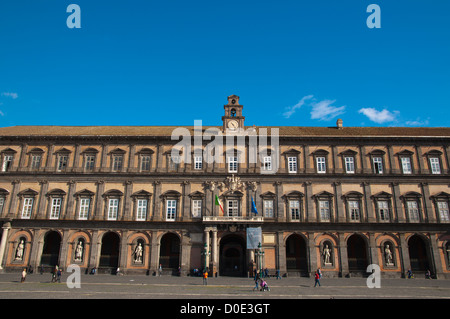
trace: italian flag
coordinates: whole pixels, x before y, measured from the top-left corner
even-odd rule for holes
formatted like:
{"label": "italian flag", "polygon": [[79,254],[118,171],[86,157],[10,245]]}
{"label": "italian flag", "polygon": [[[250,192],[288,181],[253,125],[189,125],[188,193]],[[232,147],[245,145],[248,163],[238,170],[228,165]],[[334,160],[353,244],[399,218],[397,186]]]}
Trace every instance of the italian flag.
{"label": "italian flag", "polygon": [[221,210],[224,215],[224,210],[222,204],[219,199],[218,195],[215,195],[215,205],[220,207]]}

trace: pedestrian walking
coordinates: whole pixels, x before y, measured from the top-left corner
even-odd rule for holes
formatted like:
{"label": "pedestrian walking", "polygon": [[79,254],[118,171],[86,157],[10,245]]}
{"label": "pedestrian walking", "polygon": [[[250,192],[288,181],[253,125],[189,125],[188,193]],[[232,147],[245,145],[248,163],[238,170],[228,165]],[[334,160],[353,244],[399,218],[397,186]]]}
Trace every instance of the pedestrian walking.
{"label": "pedestrian walking", "polygon": [[61,270],[60,267],[57,271],[57,280],[59,284],[61,281]]}
{"label": "pedestrian walking", "polygon": [[259,284],[259,277],[255,276],[255,280],[253,281],[255,281],[255,285],[253,289],[253,291],[258,290]]}
{"label": "pedestrian walking", "polygon": [[320,287],[321,286],[320,281],[320,275],[318,271],[316,271],[315,274],[315,283],[314,287],[318,286],[317,285],[317,283]]}
{"label": "pedestrian walking", "polygon": [[203,285],[207,285],[208,272],[205,270],[203,274]]}
{"label": "pedestrian walking", "polygon": [[277,281],[279,278],[281,281],[280,271],[278,268],[276,271],[276,277]]}
{"label": "pedestrian walking", "polygon": [[159,266],[158,273],[160,277],[162,273],[162,264],[160,264]]}
{"label": "pedestrian walking", "polygon": [[22,272],[21,279],[21,283],[25,282],[26,277],[27,273],[26,268],[24,268],[24,270]]}

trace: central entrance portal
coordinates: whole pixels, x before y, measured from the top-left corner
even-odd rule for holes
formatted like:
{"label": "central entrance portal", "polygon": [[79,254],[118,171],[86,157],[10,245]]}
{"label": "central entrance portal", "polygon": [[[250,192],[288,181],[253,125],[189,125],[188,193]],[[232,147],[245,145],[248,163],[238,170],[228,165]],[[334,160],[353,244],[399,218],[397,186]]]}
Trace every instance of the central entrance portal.
{"label": "central entrance portal", "polygon": [[228,235],[221,239],[220,244],[220,270],[219,274],[222,276],[234,276],[238,277],[245,276],[246,272],[246,247],[245,240],[241,237],[237,235]]}

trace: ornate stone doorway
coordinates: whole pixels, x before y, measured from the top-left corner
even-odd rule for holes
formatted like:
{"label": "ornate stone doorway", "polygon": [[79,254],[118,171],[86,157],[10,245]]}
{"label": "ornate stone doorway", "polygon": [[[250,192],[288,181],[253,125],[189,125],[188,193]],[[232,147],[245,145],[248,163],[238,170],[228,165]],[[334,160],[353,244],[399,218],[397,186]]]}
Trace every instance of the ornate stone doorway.
{"label": "ornate stone doorway", "polygon": [[237,235],[227,235],[221,239],[220,244],[220,268],[219,266],[221,276],[233,276],[240,277],[246,275],[246,245],[245,240],[241,237]]}
{"label": "ornate stone doorway", "polygon": [[422,238],[417,235],[413,235],[408,241],[409,252],[411,268],[412,272],[424,272],[428,270],[430,266],[428,260],[426,249],[426,244]]}
{"label": "ornate stone doorway", "polygon": [[169,270],[172,274],[176,274],[177,270],[180,265],[180,239],[176,234],[172,233],[168,233],[163,235],[161,239],[160,250],[160,262],[159,262],[164,270]]}
{"label": "ornate stone doorway", "polygon": [[363,274],[366,274],[366,270],[368,265],[367,256],[367,248],[365,240],[360,236],[355,234],[350,236],[347,242],[348,264],[350,273],[351,272]]}
{"label": "ornate stone doorway", "polygon": [[120,239],[119,235],[113,232],[108,232],[103,236],[102,241],[101,252],[100,256],[99,269],[100,272],[108,272],[115,273],[117,269],[119,262]]}
{"label": "ornate stone doorway", "polygon": [[297,234],[292,234],[287,238],[286,243],[286,265],[288,273],[293,273],[300,276],[307,276],[308,274],[307,254],[306,247],[306,243],[303,237]]}
{"label": "ornate stone doorway", "polygon": [[59,257],[61,241],[61,237],[59,233],[55,231],[49,231],[44,238],[44,242],[43,249],[41,257],[41,263],[40,263],[43,267],[47,267],[52,268],[59,264]]}

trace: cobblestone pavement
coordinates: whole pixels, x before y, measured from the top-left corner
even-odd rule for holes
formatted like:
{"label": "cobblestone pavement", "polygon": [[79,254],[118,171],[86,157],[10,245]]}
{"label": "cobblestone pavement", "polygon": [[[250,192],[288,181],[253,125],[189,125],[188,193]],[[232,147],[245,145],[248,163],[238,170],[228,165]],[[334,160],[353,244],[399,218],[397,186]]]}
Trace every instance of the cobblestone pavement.
{"label": "cobblestone pavement", "polygon": [[62,274],[61,283],[51,283],[51,274],[28,274],[25,283],[20,283],[20,273],[5,273],[0,275],[0,299],[7,299],[110,299],[235,299],[371,299],[450,299],[450,280],[441,279],[437,280],[417,279],[381,279],[381,288],[367,288],[366,278],[321,278],[321,287],[314,287],[314,279],[310,278],[289,277],[278,280],[271,278],[267,279],[271,291],[253,291],[254,281],[250,278],[241,278],[227,277],[209,278],[206,286],[202,284],[203,279],[198,277],[146,276],[84,275],[80,277],[81,288],[69,288],[66,282],[70,274]]}

